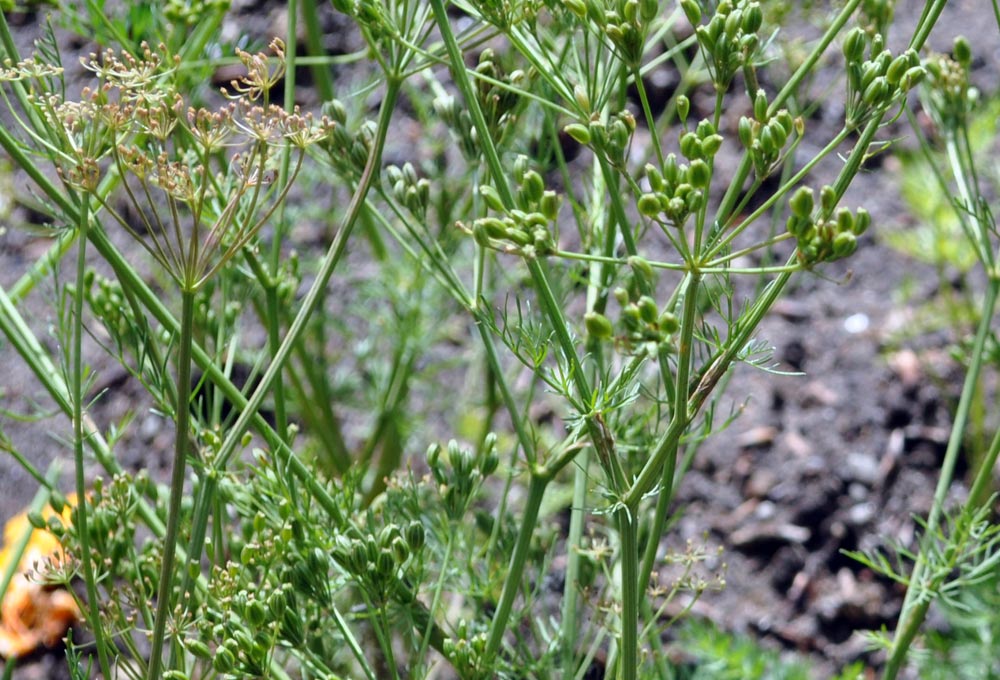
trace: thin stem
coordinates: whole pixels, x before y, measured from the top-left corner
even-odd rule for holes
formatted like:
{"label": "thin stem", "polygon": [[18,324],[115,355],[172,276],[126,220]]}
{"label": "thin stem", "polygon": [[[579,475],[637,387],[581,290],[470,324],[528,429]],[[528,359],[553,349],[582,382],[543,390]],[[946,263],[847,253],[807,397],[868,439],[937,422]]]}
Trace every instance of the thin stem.
{"label": "thin stem", "polygon": [[87,232],[89,225],[89,201],[83,200],[80,205],[76,288],[74,292],[71,393],[74,440],[75,478],[78,503],[74,519],[79,539],[89,612],[96,644],[100,666],[105,677],[110,677],[110,662],[108,656],[108,646],[100,615],[99,600],[88,526],[89,518],[84,458],[84,443],[87,437],[84,426],[84,402],[82,340],[84,330],[83,315],[83,304],[86,293],[85,289]]}
{"label": "thin stem", "polygon": [[182,306],[180,334],[178,341],[177,376],[176,386],[177,398],[175,405],[175,447],[170,489],[169,506],[157,598],[157,604],[148,670],[146,680],[159,680],[167,618],[171,615],[173,595],[174,569],[180,522],[190,430],[190,409],[193,325],[195,305],[195,291],[182,289]]}
{"label": "thin stem", "polygon": [[619,647],[620,671],[618,677],[622,680],[636,680],[638,676],[638,635],[639,613],[639,576],[637,526],[637,520],[631,508],[624,507],[617,510],[615,514],[619,532],[621,559],[621,567],[622,611],[620,623],[621,627]]}

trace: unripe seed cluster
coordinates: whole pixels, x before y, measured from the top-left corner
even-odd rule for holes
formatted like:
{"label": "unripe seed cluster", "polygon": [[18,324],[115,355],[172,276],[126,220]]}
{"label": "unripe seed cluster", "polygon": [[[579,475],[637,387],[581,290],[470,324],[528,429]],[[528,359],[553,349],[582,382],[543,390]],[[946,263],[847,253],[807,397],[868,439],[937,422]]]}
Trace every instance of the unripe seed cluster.
{"label": "unripe seed cluster", "polygon": [[752,64],[754,56],[760,46],[760,40],[757,34],[763,24],[763,12],[758,1],[743,0],[718,2],[714,15],[702,26],[702,11],[699,3],[694,0],[681,0],[681,7],[693,27],[714,84],[718,91],[726,91],[737,73],[744,67]]}
{"label": "unripe seed cluster", "polygon": [[786,224],[788,232],[798,240],[797,257],[802,264],[809,266],[817,263],[834,261],[851,255],[857,249],[857,238],[867,230],[871,223],[870,214],[863,208],[859,208],[853,213],[846,207],[836,208],[837,195],[831,186],[824,186],[820,193],[820,205],[818,216],[814,216],[815,199],[813,188],[800,187],[789,200],[790,214]]}
{"label": "unripe seed cluster", "polygon": [[[914,50],[910,49],[895,57],[884,46],[882,35],[875,35],[869,47],[867,35],[861,28],[855,28],[846,35],[842,48],[846,63],[848,92],[846,107],[846,122],[848,126],[860,125],[876,112],[884,110],[900,99],[926,76],[926,72]],[[865,59],[866,47],[870,56]]]}
{"label": "unripe seed cluster", "polygon": [[738,124],[738,136],[741,143],[749,153],[757,178],[762,179],[770,174],[779,163],[786,146],[792,138],[802,136],[804,123],[801,118],[794,119],[786,109],[782,109],[771,115],[766,94],[763,90],[758,90],[754,96],[753,109],[753,119],[742,115]]}
{"label": "unripe seed cluster", "polygon": [[[602,341],[613,339],[620,348],[627,353],[634,353],[651,349],[655,351],[669,345],[672,337],[679,329],[679,320],[670,310],[661,310],[655,300],[649,295],[640,295],[634,298],[624,287],[617,287],[614,292],[614,296],[621,309],[617,332],[613,324],[605,315],[592,311],[585,314],[584,321],[589,336]],[[629,264],[636,276],[640,276],[648,280],[652,278],[652,269],[647,261],[639,257],[631,257]]]}
{"label": "unripe seed cluster", "polygon": [[543,178],[537,171],[530,169],[527,157],[519,156],[515,162],[513,176],[518,185],[515,197],[517,207],[507,210],[497,190],[489,185],[480,185],[479,192],[487,207],[501,215],[497,217],[491,216],[478,219],[473,223],[472,232],[477,242],[484,247],[513,252],[529,258],[549,255],[557,249],[556,221],[560,203],[558,194],[551,190],[546,190]]}
{"label": "unripe seed cluster", "polygon": [[651,164],[646,165],[645,172],[651,191],[643,194],[639,198],[637,204],[640,213],[652,219],[664,219],[680,229],[691,214],[696,213],[703,205],[712,178],[711,161],[721,147],[723,139],[708,120],[702,120],[694,131],[685,132],[680,139],[680,151],[688,163],[678,163],[676,155],[672,153],[666,157],[662,170]]}
{"label": "unripe seed cluster", "polygon": [[348,535],[337,535],[332,554],[335,560],[347,569],[375,602],[384,603],[400,590],[407,569],[413,565],[413,558],[421,552],[425,542],[425,530],[423,524],[415,520],[403,525],[387,524],[377,532],[363,534],[353,526]]}
{"label": "unripe seed cluster", "polygon": [[934,119],[937,127],[943,130],[953,130],[965,123],[969,114],[979,101],[979,90],[969,85],[969,72],[972,56],[971,47],[965,37],[957,37],[954,43],[951,57],[941,54],[932,54],[926,61],[925,67],[928,74],[926,93],[927,110]]}
{"label": "unripe seed cluster", "polygon": [[396,201],[404,205],[416,217],[422,221],[425,219],[430,199],[430,182],[425,178],[418,177],[416,170],[410,162],[406,162],[401,169],[395,165],[391,165],[386,168],[386,176],[391,187],[392,194]]}
{"label": "unripe seed cluster", "polygon": [[448,518],[454,522],[462,519],[484,480],[496,470],[499,464],[499,458],[496,448],[497,436],[491,432],[486,438],[478,453],[462,447],[454,440],[449,441],[446,452],[436,443],[429,447],[427,453],[427,462],[443,502]]}

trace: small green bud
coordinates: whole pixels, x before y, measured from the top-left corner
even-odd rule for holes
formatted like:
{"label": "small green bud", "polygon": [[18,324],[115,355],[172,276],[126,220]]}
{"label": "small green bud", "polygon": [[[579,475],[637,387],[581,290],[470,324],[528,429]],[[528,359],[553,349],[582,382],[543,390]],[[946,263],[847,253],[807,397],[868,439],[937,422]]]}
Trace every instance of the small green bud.
{"label": "small green bud", "polygon": [[785,129],[778,120],[772,119],[767,125],[766,127],[770,132],[775,144],[778,149],[782,149],[787,141],[788,135]]}
{"label": "small green bud", "polygon": [[763,13],[759,3],[753,2],[744,11],[742,22],[742,30],[746,33],[755,33],[761,28],[763,21]]}
{"label": "small green bud", "polygon": [[679,145],[682,155],[689,160],[703,157],[702,145],[695,132],[686,132],[680,139]]}
{"label": "small green bud", "polygon": [[655,324],[660,313],[656,303],[650,296],[644,295],[639,298],[637,304],[641,319],[649,324]]}
{"label": "small green bud", "polygon": [[801,186],[793,195],[789,201],[790,208],[793,215],[800,218],[808,218],[811,214],[814,207],[814,191],[811,187]]}
{"label": "small green bud", "polygon": [[640,18],[644,23],[648,23],[654,20],[658,15],[660,10],[658,0],[640,0]]}
{"label": "small green bud", "polygon": [[721,135],[716,134],[712,134],[702,140],[702,149],[706,157],[710,158],[715,156],[717,152],[721,149],[724,139]]}
{"label": "small green bud", "polygon": [[211,650],[205,642],[199,639],[194,638],[185,641],[184,646],[194,657],[201,659],[208,659],[212,657]]}
{"label": "small green bud", "polygon": [[871,221],[871,217],[868,211],[863,208],[857,208],[852,230],[855,235],[859,236],[865,233],[870,225]]}
{"label": "small green bud", "polygon": [[639,11],[639,5],[638,0],[625,0],[625,2],[622,11],[624,18],[627,22],[635,23],[638,17]]}
{"label": "small green bud", "polygon": [[545,189],[544,181],[538,172],[532,170],[525,173],[521,186],[525,196],[531,203],[536,203],[540,201]]}
{"label": "small green bud", "polygon": [[404,537],[411,550],[417,552],[421,550],[425,543],[426,535],[426,531],[422,523],[415,521],[411,521],[406,527]]}
{"label": "small green bud", "polygon": [[546,220],[551,222],[557,220],[560,203],[559,196],[554,191],[548,190],[543,193],[541,200],[539,204],[540,209]]}
{"label": "small green bud", "polygon": [[821,190],[820,195],[820,202],[823,214],[828,216],[832,214],[836,206],[837,198],[835,190],[829,185],[824,185]]}
{"label": "small green bud", "polygon": [[563,0],[564,7],[581,20],[587,16],[587,4],[582,0]]}
{"label": "small green bud", "polygon": [[669,153],[665,161],[664,170],[664,178],[667,183],[672,185],[677,183],[679,179],[679,166],[678,166],[675,154]]}
{"label": "small green bud", "polygon": [[253,600],[248,602],[245,611],[245,618],[250,624],[258,628],[264,625],[267,620],[267,611],[263,603],[258,600]]}
{"label": "small green bud", "polygon": [[651,188],[655,192],[661,192],[665,190],[665,182],[662,174],[658,168],[651,164],[646,164],[644,171]]}
{"label": "small green bud", "polygon": [[806,232],[812,225],[811,220],[806,216],[801,217],[793,214],[788,219],[786,223],[786,228],[788,233],[800,240],[802,240]]}
{"label": "small green bud", "polygon": [[218,647],[212,660],[212,665],[214,670],[219,673],[228,673],[236,666],[236,656],[226,647]]}
{"label": "small green bud", "polygon": [[686,17],[692,26],[693,27],[699,27],[702,17],[700,5],[694,0],[681,0],[680,5]]}
{"label": "small green bud", "polygon": [[647,193],[640,196],[637,204],[639,212],[643,215],[650,218],[655,218],[660,212],[660,203],[656,194],[651,193]]}
{"label": "small green bud", "polygon": [[738,136],[741,143],[746,149],[751,149],[754,140],[753,125],[750,119],[744,116],[742,116],[739,121],[738,128]]}
{"label": "small green bud", "polygon": [[39,511],[32,511],[27,514],[28,523],[35,529],[44,530],[48,530],[48,525],[45,519]]}
{"label": "small green bud", "polygon": [[954,41],[953,45],[952,54],[954,60],[964,67],[968,67],[971,63],[972,55],[971,45],[965,36],[957,36]]}
{"label": "small green bud", "polygon": [[586,113],[591,112],[591,104],[589,96],[585,88],[582,85],[578,84],[574,86],[573,95],[576,102],[580,109]]}
{"label": "small green bud", "polygon": [[578,123],[573,123],[566,125],[563,129],[563,131],[580,144],[586,145],[590,143],[591,139],[590,131],[588,127]]}
{"label": "small green bud", "polygon": [[654,271],[647,260],[639,256],[632,256],[628,258],[627,262],[633,273],[636,278],[642,280],[647,286],[651,287],[654,280]]}
{"label": "small green bud", "polygon": [[755,119],[762,123],[766,123],[768,119],[768,104],[766,94],[763,89],[758,89],[754,98],[753,109]]}
{"label": "small green bud", "polygon": [[663,333],[670,334],[676,333],[679,329],[679,322],[676,316],[672,312],[664,311],[659,317],[657,321],[657,326]]}
{"label": "small green bud", "polygon": [[698,124],[695,132],[700,140],[704,140],[708,137],[716,133],[716,128],[709,120],[703,119]]}
{"label": "small green bud", "polygon": [[841,207],[836,212],[835,217],[838,232],[853,232],[854,228],[854,217],[846,207]]}
{"label": "small green bud", "polygon": [[842,232],[837,234],[833,241],[832,246],[833,255],[837,258],[841,258],[849,256],[856,250],[857,246],[856,238],[854,234],[850,232]]}
{"label": "small green bud", "polygon": [[516,183],[522,184],[524,180],[524,176],[530,168],[529,165],[529,160],[526,155],[520,154],[515,159],[513,166],[513,176]]}
{"label": "small green bud", "polygon": [[927,73],[926,69],[921,66],[914,66],[905,72],[900,82],[900,88],[905,91],[908,91],[920,83],[925,77]]}
{"label": "small green bud", "polygon": [[890,88],[888,80],[883,76],[878,76],[871,82],[865,90],[862,96],[862,100],[870,106],[877,106],[884,103],[890,92]]}
{"label": "small green bud", "polygon": [[690,99],[685,95],[681,95],[677,98],[676,105],[677,115],[682,124],[686,123],[690,110]]}
{"label": "small green bud", "polygon": [[843,43],[843,52],[845,59],[848,64],[860,62],[864,57],[864,52],[866,44],[865,33],[861,28],[855,26],[847,35]]}
{"label": "small green bud", "polygon": [[711,169],[707,163],[699,158],[691,162],[688,171],[689,182],[695,187],[702,188],[707,188],[711,181],[712,173]]}
{"label": "small green bud", "polygon": [[613,334],[613,327],[609,319],[603,315],[594,311],[590,311],[585,314],[584,320],[588,335],[598,340],[605,340],[611,338]]}
{"label": "small green bud", "polygon": [[619,286],[614,289],[613,294],[615,298],[619,305],[623,307],[628,304],[629,300],[629,296],[628,291],[624,288]]}

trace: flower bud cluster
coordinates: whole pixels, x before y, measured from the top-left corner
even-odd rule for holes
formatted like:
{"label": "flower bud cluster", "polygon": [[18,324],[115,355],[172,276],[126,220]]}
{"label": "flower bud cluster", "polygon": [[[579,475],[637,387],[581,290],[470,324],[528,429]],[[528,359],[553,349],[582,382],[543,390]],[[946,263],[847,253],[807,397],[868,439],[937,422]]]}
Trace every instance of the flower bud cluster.
{"label": "flower bud cluster", "polygon": [[557,249],[557,228],[556,224],[560,203],[558,194],[554,191],[545,189],[544,180],[537,171],[530,169],[527,157],[520,156],[515,160],[513,176],[518,185],[515,199],[517,207],[507,211],[497,190],[489,185],[480,185],[479,192],[487,206],[502,216],[480,218],[473,223],[472,232],[477,242],[484,247],[513,252],[529,258],[549,255]]}
{"label": "flower bud cluster", "polygon": [[503,69],[494,50],[488,47],[480,54],[478,64],[475,70],[477,87],[476,92],[480,107],[494,140],[499,140],[507,124],[512,118],[521,99],[516,90],[527,86],[528,74],[519,68],[508,73]]}
{"label": "flower bud cluster", "polygon": [[453,636],[445,639],[443,644],[444,652],[460,677],[472,680],[479,680],[494,677],[485,664],[485,655],[488,639],[487,630],[480,624],[462,619],[457,625]]}
{"label": "flower bud cluster", "polygon": [[426,455],[427,462],[443,502],[446,513],[450,521],[461,521],[484,480],[496,470],[499,464],[499,458],[496,448],[497,436],[491,432],[486,438],[478,454],[467,448],[460,447],[455,440],[449,441],[446,452],[436,443],[429,447]]}
{"label": "flower bud cluster", "polygon": [[[292,644],[297,640],[300,645],[303,639],[297,633],[302,626],[299,613],[294,606],[295,598],[292,585],[284,584],[274,587],[264,582],[258,590],[237,589],[222,600],[222,610],[207,609],[198,621],[200,635],[184,640],[184,647],[196,658],[209,662],[213,670],[222,674],[234,674],[244,677],[261,677],[267,674],[268,664],[279,637]],[[219,643],[213,650],[206,640],[215,640]]]}
{"label": "flower bud cluster", "polygon": [[357,581],[375,603],[384,605],[402,588],[406,570],[411,566],[425,544],[425,528],[420,522],[414,520],[405,525],[389,524],[383,527],[376,533],[364,533],[353,527],[347,535],[337,535],[333,549],[333,556]]}
{"label": "flower bud cluster", "polygon": [[580,19],[589,19],[603,31],[627,67],[634,68],[640,65],[646,36],[650,25],[659,14],[659,0],[612,0],[606,3],[601,0],[564,0],[565,7]]}
{"label": "flower bud cluster", "polygon": [[712,178],[711,161],[722,146],[723,137],[716,133],[715,127],[708,120],[702,120],[694,131],[685,132],[680,139],[680,151],[688,163],[678,163],[675,153],[667,154],[662,170],[651,164],[646,164],[645,173],[650,186],[650,191],[641,195],[638,200],[637,206],[640,213],[652,219],[668,221],[678,228],[682,227],[691,214],[696,213],[703,206]]}
{"label": "flower bud cluster", "polygon": [[925,101],[927,110],[941,130],[955,130],[966,122],[969,114],[979,101],[979,90],[969,85],[969,72],[972,56],[971,47],[965,37],[957,37],[954,43],[951,57],[941,54],[932,54],[926,61],[925,66],[928,76]]}
{"label": "flower bud cluster", "polygon": [[403,205],[416,217],[421,221],[425,220],[430,198],[430,183],[428,179],[418,177],[416,170],[410,162],[406,162],[402,169],[394,165],[388,166],[385,171],[394,199]]}
{"label": "flower bud cluster", "polygon": [[714,13],[705,25],[701,25],[702,13],[700,3],[695,0],[681,0],[681,6],[688,20],[694,28],[697,39],[717,91],[726,91],[739,70],[753,62],[753,57],[760,47],[760,40],[757,34],[763,22],[763,13],[759,2],[747,0],[724,0],[718,3]]}
{"label": "flower bud cluster", "polygon": [[355,183],[361,176],[367,163],[374,143],[376,126],[375,121],[365,120],[354,133],[349,132],[346,125],[347,117],[346,110],[342,102],[335,99],[323,104],[323,114],[335,123],[323,145],[332,167],[342,178]]}
{"label": "flower bud cluster", "polygon": [[[602,314],[592,311],[587,313],[584,318],[586,328],[589,335],[599,340],[614,339],[616,343],[624,352],[632,354],[647,350],[655,352],[669,344],[673,335],[679,330],[679,322],[675,314],[667,310],[661,311],[654,299],[648,295],[641,295],[634,297],[623,287],[615,288],[614,295],[621,309],[617,335],[610,320]],[[633,268],[649,268],[649,263],[636,256],[629,260]]]}
{"label": "flower bud cluster", "polygon": [[833,187],[824,186],[820,193],[819,211],[814,211],[814,191],[808,187],[800,187],[789,200],[791,214],[786,223],[787,231],[797,239],[797,258],[803,265],[810,266],[817,263],[834,261],[851,255],[857,249],[857,238],[867,230],[871,223],[870,214],[863,208],[859,208],[853,213],[846,207],[836,208],[837,197]]}
{"label": "flower bud cluster", "polygon": [[[877,34],[871,39],[870,48],[865,32],[859,28],[854,28],[846,35],[842,48],[846,63],[847,81],[846,122],[848,126],[860,125],[875,113],[886,109],[899,100],[925,77],[926,73],[915,50],[909,49],[895,57],[885,48],[882,36]],[[868,47],[868,59],[864,57]]]}
{"label": "flower bud cluster", "polygon": [[763,90],[758,90],[754,98],[752,119],[742,115],[738,124],[738,135],[741,143],[749,153],[757,179],[762,179],[769,175],[781,161],[786,146],[795,136],[801,137],[804,130],[804,124],[801,118],[794,119],[786,109],[781,109],[771,116],[766,94]]}
{"label": "flower bud cluster", "polygon": [[436,113],[449,129],[453,137],[457,140],[459,148],[465,160],[469,162],[477,161],[481,154],[477,139],[478,134],[474,127],[468,110],[451,95],[445,95],[435,99],[433,105]]}
{"label": "flower bud cluster", "polygon": [[596,151],[604,154],[611,164],[618,168],[625,169],[627,151],[633,134],[636,128],[636,120],[632,113],[626,110],[611,115],[606,121],[599,114],[594,114],[588,124],[572,123],[564,127],[564,131],[576,141],[585,145],[589,145]]}

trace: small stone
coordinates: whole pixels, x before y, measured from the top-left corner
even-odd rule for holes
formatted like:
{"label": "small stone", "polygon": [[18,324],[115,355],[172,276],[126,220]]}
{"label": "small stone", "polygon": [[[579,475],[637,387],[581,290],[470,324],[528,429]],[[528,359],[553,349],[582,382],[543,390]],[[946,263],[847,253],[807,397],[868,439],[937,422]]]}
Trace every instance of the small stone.
{"label": "small stone", "polygon": [[852,452],[847,455],[844,469],[845,477],[850,480],[854,480],[865,484],[871,486],[875,484],[879,477],[879,467],[878,462],[873,456],[858,452]]}

